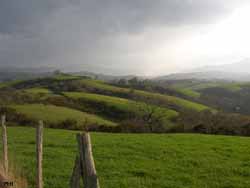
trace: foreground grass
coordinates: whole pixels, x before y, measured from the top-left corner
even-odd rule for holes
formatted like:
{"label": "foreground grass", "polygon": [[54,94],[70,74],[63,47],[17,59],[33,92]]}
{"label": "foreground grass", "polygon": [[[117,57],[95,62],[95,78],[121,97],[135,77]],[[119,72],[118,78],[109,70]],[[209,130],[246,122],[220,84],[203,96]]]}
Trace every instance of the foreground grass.
{"label": "foreground grass", "polygon": [[121,187],[153,187],[162,188],[166,187],[191,188],[202,188],[200,187],[217,188],[227,187],[242,188],[249,187],[250,183],[250,138],[233,137],[184,134],[170,135],[120,135],[96,134],[93,136],[94,148],[94,152],[97,168],[100,178],[102,187],[110,188]]}
{"label": "foreground grass", "polygon": [[[250,138],[222,136],[217,136],[186,134],[159,135],[153,134],[114,134],[92,133],[93,151],[100,182],[102,188],[151,188],[155,187],[160,188],[199,188],[203,187],[210,188],[223,188],[227,187],[240,188],[245,188],[250,186]],[[44,188],[60,188],[67,187],[73,167],[76,150],[75,132],[71,131],[49,129],[45,129],[44,134]],[[8,130],[10,155],[17,165],[22,168],[29,182],[29,187],[34,188],[35,174],[35,130],[32,128],[10,127]]]}
{"label": "foreground grass", "polygon": [[[44,131],[44,156],[43,164],[44,184],[44,188],[60,188],[69,187],[70,173],[71,175],[74,163],[74,159],[76,152],[76,147],[75,134],[76,132],[64,130],[46,129]],[[16,171],[21,171],[23,175],[27,178],[29,188],[35,188],[35,181],[36,175],[35,168],[36,170],[35,135],[35,128],[14,127],[10,127],[7,129],[8,133],[8,143],[10,159],[10,163],[15,166],[15,169],[19,169]]]}
{"label": "foreground grass", "polygon": [[38,120],[43,120],[47,122],[54,123],[59,123],[68,119],[73,119],[77,121],[79,127],[80,126],[84,124],[84,123],[100,125],[113,126],[116,124],[112,122],[104,119],[98,116],[82,112],[77,110],[71,109],[64,107],[60,107],[52,105],[34,104],[26,104],[22,105],[16,105],[10,106],[17,110],[17,112],[24,114],[33,119]]}

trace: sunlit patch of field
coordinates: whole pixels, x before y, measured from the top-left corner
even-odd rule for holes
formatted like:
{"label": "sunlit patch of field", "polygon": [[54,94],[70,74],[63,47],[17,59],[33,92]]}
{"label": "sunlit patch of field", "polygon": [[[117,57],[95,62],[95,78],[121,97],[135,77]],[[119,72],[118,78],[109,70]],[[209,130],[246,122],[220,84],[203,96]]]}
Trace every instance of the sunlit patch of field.
{"label": "sunlit patch of field", "polygon": [[[133,94],[134,96],[139,98],[142,97],[147,98],[147,100],[152,100],[157,101],[164,104],[167,104],[172,105],[170,104],[176,105],[182,108],[193,109],[191,110],[201,111],[207,109],[211,109],[207,106],[194,102],[183,99],[178,97],[160,94],[158,93],[153,93],[145,91],[137,90],[133,90]],[[127,88],[120,88],[115,86],[109,85],[103,82],[94,80],[83,79],[82,81],[81,79],[81,83],[89,87],[95,88],[101,90],[112,92],[114,94],[123,94],[125,95],[131,92],[131,90]]]}
{"label": "sunlit patch of field", "polygon": [[11,107],[17,110],[17,112],[24,114],[30,118],[33,119],[38,120],[42,120],[46,122],[53,123],[59,123],[68,119],[72,119],[77,121],[78,125],[79,126],[83,125],[86,121],[89,124],[103,125],[110,126],[115,126],[116,124],[108,120],[106,120],[96,115],[90,114],[76,110],[64,107],[60,107],[52,105],[34,104],[26,104],[22,105],[12,105]]}

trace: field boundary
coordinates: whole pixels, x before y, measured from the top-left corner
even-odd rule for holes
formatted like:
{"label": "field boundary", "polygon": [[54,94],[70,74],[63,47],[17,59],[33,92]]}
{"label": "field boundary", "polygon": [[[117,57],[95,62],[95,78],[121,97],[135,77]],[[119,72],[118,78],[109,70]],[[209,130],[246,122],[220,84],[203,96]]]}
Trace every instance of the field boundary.
{"label": "field boundary", "polygon": [[[98,177],[96,171],[93,154],[92,153],[92,147],[90,134],[87,132],[82,133],[78,133],[76,136],[78,147],[78,152],[77,152],[74,166],[72,174],[70,180],[70,188],[80,188],[81,182],[80,184],[81,177],[83,181],[84,188],[100,188]],[[43,188],[43,169],[42,165],[43,159],[43,131],[44,125],[42,120],[39,120],[38,124],[36,127],[36,188]],[[6,120],[6,116],[2,114],[1,119],[2,132],[3,154],[3,159],[4,175],[8,175],[8,152],[7,135]]]}
{"label": "field boundary", "polygon": [[87,188],[100,188],[99,182],[96,171],[95,166],[94,160],[92,152],[92,147],[90,135],[88,132],[86,132],[82,134],[77,134],[76,138],[77,140],[78,145],[79,155],[76,155],[75,164],[70,183],[70,188],[79,188],[80,186],[80,180],[82,176],[84,187]]}

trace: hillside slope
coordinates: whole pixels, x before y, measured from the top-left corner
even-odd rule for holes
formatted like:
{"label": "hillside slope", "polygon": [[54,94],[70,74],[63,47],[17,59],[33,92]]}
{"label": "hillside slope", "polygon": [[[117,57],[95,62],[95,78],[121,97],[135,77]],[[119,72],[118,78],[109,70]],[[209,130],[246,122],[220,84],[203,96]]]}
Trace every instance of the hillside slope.
{"label": "hillside slope", "polygon": [[[76,76],[64,74],[60,74],[51,77],[20,81],[3,83],[0,92],[0,102],[1,106],[7,106],[15,109],[15,117],[11,117],[11,108],[9,114],[4,108],[3,112],[10,116],[13,121],[18,124],[35,124],[29,120],[35,120],[40,119],[45,120],[47,125],[50,124],[49,127],[74,129],[78,129],[82,130],[86,124],[93,126],[91,130],[114,131],[112,132],[121,131],[126,124],[128,131],[163,132],[174,131],[182,127],[176,124],[181,111],[195,111],[199,112],[205,110],[213,110],[205,105],[178,97],[165,94],[161,94],[153,91],[152,92],[130,88],[119,87],[102,81]],[[64,117],[64,119],[57,118],[53,118],[50,114]],[[122,125],[114,130],[110,125],[118,125]],[[44,113],[49,115],[42,115],[39,111]],[[78,120],[81,116],[81,121]]]}
{"label": "hillside slope", "polygon": [[156,93],[139,90],[133,90],[126,88],[120,88],[116,86],[110,85],[107,84],[101,81],[93,80],[89,80],[85,79],[80,81],[85,87],[89,87],[99,90],[95,92],[113,93],[112,94],[117,96],[132,97],[136,98],[138,100],[153,101],[163,105],[170,106],[176,106],[180,108],[184,108],[189,109],[200,111],[207,109],[209,109],[209,107],[201,104],[183,99],[178,97],[160,94],[161,93]]}

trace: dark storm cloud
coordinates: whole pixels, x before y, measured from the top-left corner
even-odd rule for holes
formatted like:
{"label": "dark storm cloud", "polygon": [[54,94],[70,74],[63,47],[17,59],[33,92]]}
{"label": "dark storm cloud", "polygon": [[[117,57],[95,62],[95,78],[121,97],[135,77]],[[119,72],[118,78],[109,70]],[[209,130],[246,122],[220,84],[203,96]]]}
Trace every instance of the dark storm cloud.
{"label": "dark storm cloud", "polygon": [[61,65],[67,67],[71,67],[75,65],[85,65],[86,69],[91,63],[93,67],[106,67],[108,70],[109,62],[113,65],[112,59],[116,59],[116,67],[126,67],[126,59],[121,55],[121,66],[119,64],[119,58],[112,46],[112,39],[122,34],[132,35],[140,33],[149,28],[166,27],[177,28],[184,25],[188,25],[205,24],[213,22],[231,10],[236,1],[230,0],[39,0],[0,0],[0,64],[26,65]]}
{"label": "dark storm cloud", "polygon": [[48,17],[52,13],[58,9],[63,6],[66,6],[68,2],[64,0],[44,0],[40,1],[36,0],[2,0],[0,3],[0,32],[5,33],[9,33],[26,32],[30,31],[35,30],[35,26],[34,28],[30,27],[33,25],[34,26]]}
{"label": "dark storm cloud", "polygon": [[[34,0],[2,0],[0,3],[0,30],[2,33],[25,32],[32,31],[38,25],[50,18],[53,14],[61,9],[67,9],[75,8],[80,10],[70,13],[80,16],[77,21],[81,24],[89,21],[93,24],[97,24],[101,27],[106,27],[107,31],[117,30],[121,29],[132,30],[143,27],[146,24],[173,24],[175,25],[191,23],[200,23],[208,21],[212,18],[215,18],[229,8],[232,1],[212,0],[157,0],[153,1],[149,0],[70,0],[44,0],[40,1]],[[30,28],[33,24],[34,28]]]}

